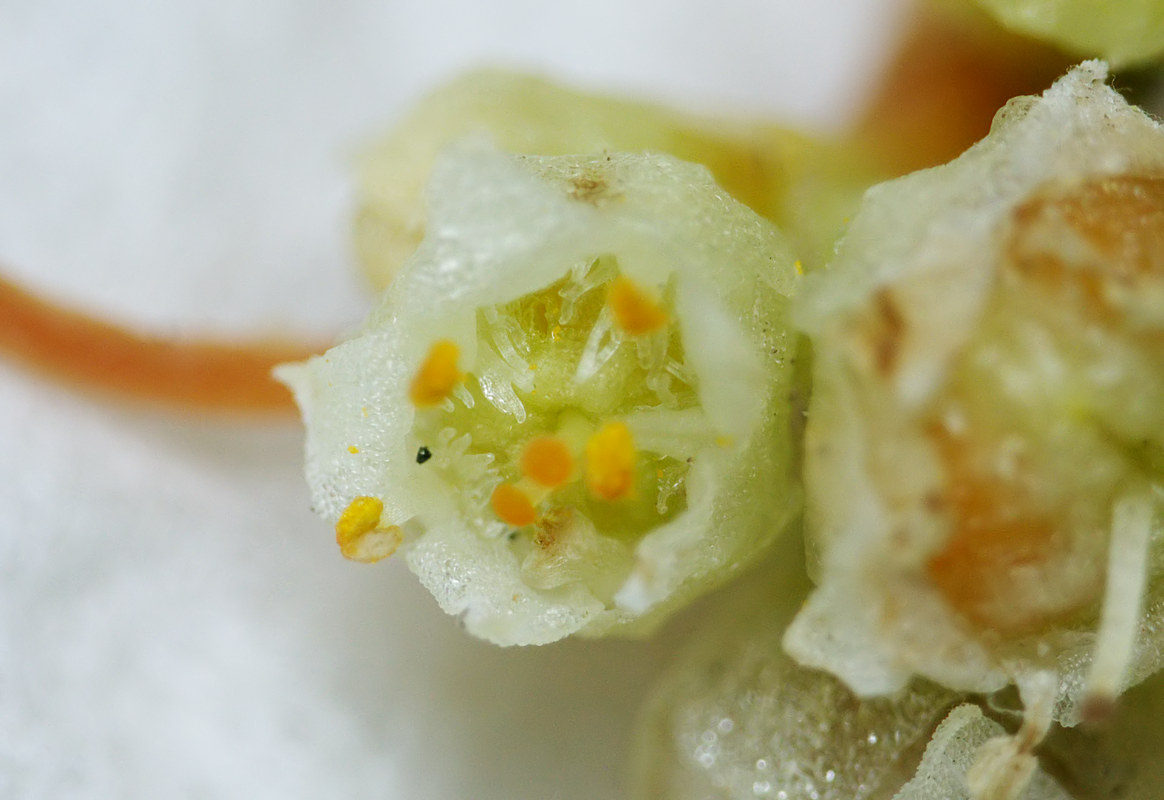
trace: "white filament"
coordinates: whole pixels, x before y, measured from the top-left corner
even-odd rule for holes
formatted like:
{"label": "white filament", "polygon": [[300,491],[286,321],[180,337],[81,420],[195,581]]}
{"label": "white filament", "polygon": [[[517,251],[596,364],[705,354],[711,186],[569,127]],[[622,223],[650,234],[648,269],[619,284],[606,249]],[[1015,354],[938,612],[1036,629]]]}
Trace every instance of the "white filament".
{"label": "white filament", "polygon": [[614,326],[612,315],[608,308],[604,307],[598,316],[580,356],[573,380],[579,384],[585,383],[596,374],[614,354],[623,339]]}
{"label": "white filament", "polygon": [[636,351],[639,365],[646,373],[644,381],[647,387],[656,394],[661,405],[671,408],[677,407],[678,402],[670,387],[672,378],[665,370],[668,351],[668,336],[665,330],[636,338]]}
{"label": "white filament", "polygon": [[1014,735],[996,737],[987,741],[979,748],[974,761],[966,773],[966,784],[972,800],[1019,800],[1036,773],[1038,763],[1033,751],[1044,739],[1052,723],[1055,700],[1058,692],[1058,678],[1054,672],[1038,671],[1020,677],[1018,681],[1020,696],[1024,705],[1023,723]]}
{"label": "white filament", "polygon": [[1113,507],[1105,592],[1102,615],[1098,631],[1093,661],[1087,678],[1085,698],[1102,703],[1116,697],[1135,646],[1141,611],[1141,605],[1147,578],[1147,568],[1154,504],[1150,494],[1142,489],[1126,493],[1117,500]]}
{"label": "white filament", "polygon": [[463,405],[467,409],[472,409],[475,404],[475,400],[472,394],[464,383],[458,383],[454,388],[452,392],[452,397]]}
{"label": "white filament", "polygon": [[571,269],[570,279],[559,293],[563,300],[559,317],[559,324],[566,325],[572,321],[576,308],[577,300],[591,290],[606,283],[613,278],[616,273],[612,260],[600,258],[580,264]]}

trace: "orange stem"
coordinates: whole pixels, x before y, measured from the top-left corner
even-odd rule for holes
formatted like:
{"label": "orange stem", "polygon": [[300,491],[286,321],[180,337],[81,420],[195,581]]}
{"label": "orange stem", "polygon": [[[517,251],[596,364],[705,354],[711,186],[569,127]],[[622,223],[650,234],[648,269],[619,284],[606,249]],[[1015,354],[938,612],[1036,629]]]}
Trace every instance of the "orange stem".
{"label": "orange stem", "polygon": [[257,342],[227,343],[185,340],[175,341],[137,334],[72,310],[65,309],[37,297],[0,276],[0,351],[37,371],[79,387],[103,390],[114,394],[194,410],[221,412],[293,413],[295,408],[290,392],[271,377],[271,369],[279,363],[304,359],[319,349]]}

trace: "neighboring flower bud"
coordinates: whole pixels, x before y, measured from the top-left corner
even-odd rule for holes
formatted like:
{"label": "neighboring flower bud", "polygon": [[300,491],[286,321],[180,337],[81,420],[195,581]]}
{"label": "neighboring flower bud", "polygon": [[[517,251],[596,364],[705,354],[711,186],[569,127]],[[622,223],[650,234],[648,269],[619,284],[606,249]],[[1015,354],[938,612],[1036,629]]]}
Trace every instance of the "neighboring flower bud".
{"label": "neighboring flower bud", "polygon": [[[423,238],[427,221],[423,195],[436,159],[449,146],[469,136],[482,136],[506,152],[546,156],[606,152],[658,152],[705,166],[729,195],[781,226],[810,270],[828,256],[837,233],[875,171],[857,143],[840,144],[758,120],[702,117],[655,104],[578,91],[532,75],[496,69],[472,71],[440,87],[421,99],[388,136],[369,145],[360,158],[355,243],[362,268],[375,287],[386,287]],[[584,180],[575,191],[586,192]]]}
{"label": "neighboring flower bud", "polygon": [[978,4],[991,12],[1007,27],[1019,33],[1045,40],[1080,57],[1097,56],[1108,60],[1114,67],[1121,68],[1157,59],[1164,53],[1164,3],[1160,0],[1121,0],[1117,2],[1098,2],[1094,0],[978,0]]}
{"label": "neighboring flower bud", "polygon": [[1122,688],[1164,665],[1164,301],[1164,129],[1105,85],[1105,65],[1088,61],[1038,97],[1017,98],[999,112],[990,135],[954,162],[870,189],[833,263],[801,297],[798,321],[814,341],[814,382],[806,449],[808,519],[818,564],[819,586],[790,630],[786,644],[799,661],[835,672],[861,694],[890,693],[918,674],[959,690],[988,692],[1045,672],[1054,675],[1055,718],[1070,722],[1102,713]]}

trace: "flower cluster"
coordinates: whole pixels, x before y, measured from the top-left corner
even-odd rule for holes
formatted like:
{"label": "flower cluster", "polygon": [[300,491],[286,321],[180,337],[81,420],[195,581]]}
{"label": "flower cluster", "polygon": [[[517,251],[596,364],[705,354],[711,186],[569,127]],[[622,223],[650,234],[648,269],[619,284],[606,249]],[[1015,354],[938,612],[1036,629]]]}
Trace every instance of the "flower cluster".
{"label": "flower cluster", "polygon": [[[1164,668],[1164,128],[1107,87],[1105,64],[1087,61],[1039,97],[1016,98],[999,113],[989,136],[951,164],[876,186],[868,192],[828,268],[805,279],[783,233],[732,199],[700,167],[653,154],[514,157],[471,143],[440,160],[431,181],[426,236],[359,333],[324,355],[280,372],[301,404],[308,426],[308,473],[318,510],[332,522],[347,557],[373,562],[398,550],[447,612],[462,615],[469,632],[500,644],[543,644],[571,634],[643,633],[700,593],[758,560],[799,513],[802,444],[808,565],[786,555],[768,573],[782,599],[727,672],[718,647],[697,652],[657,698],[644,796],[684,797],[719,790],[812,798],[881,796],[1068,797],[1037,761],[1035,746],[1069,752],[1056,733],[1083,720],[1109,720],[1121,692]],[[1023,720],[1010,735],[968,695],[1001,692],[1017,685]],[[792,321],[812,344],[812,395],[804,438],[807,355]],[[880,761],[855,736],[897,736]],[[799,216],[782,220],[795,241]],[[715,744],[742,725],[731,746]]]}

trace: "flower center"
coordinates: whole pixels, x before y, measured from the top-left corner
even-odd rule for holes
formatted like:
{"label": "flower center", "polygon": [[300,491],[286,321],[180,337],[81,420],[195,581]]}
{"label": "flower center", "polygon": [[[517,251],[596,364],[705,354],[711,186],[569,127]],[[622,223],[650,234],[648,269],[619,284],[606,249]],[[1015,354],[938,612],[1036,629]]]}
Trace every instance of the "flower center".
{"label": "flower center", "polygon": [[[621,273],[617,259],[606,255],[576,268],[553,285],[510,302],[477,309],[477,359],[463,374],[455,344],[436,340],[416,373],[409,393],[416,411],[411,448],[426,447],[432,456],[416,469],[436,469],[451,487],[464,519],[482,535],[495,536],[507,530],[517,550],[560,549],[579,537],[604,537],[622,544],[622,549],[686,508],[686,473],[697,449],[715,438],[699,406],[693,374],[685,364],[679,324],[672,311],[673,285],[645,286]],[[686,421],[686,431],[643,422],[660,413]],[[654,441],[667,428],[669,444],[664,448]]]}

